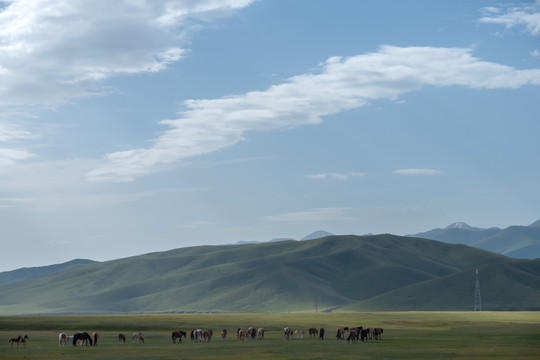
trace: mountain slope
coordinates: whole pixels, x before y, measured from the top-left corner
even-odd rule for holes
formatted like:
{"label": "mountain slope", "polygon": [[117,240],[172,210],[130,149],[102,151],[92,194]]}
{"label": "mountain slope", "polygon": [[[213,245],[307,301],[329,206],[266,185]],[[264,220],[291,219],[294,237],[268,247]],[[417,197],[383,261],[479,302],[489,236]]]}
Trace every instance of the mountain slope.
{"label": "mountain slope", "polygon": [[47,266],[39,267],[23,268],[5,272],[0,272],[0,285],[18,281],[33,279],[43,277],[54,273],[63,269],[67,267],[79,265],[84,265],[92,263],[95,263],[95,261],[84,259],[76,259],[71,261],[60,264],[58,264]]}
{"label": "mountain slope", "polygon": [[[0,314],[57,313],[108,313],[219,311],[224,312],[313,311],[317,292],[318,309],[337,309],[362,303],[361,309],[401,309],[405,304],[412,309],[421,307],[422,294],[445,292],[460,293],[462,284],[451,280],[454,276],[468,278],[462,281],[469,286],[472,282],[471,274],[474,268],[491,266],[502,269],[501,282],[493,284],[505,292],[517,275],[528,279],[528,283],[540,282],[540,264],[517,260],[462,245],[453,245],[425,239],[402,237],[390,235],[352,236],[333,236],[312,240],[239,245],[203,246],[153,253],[112,261],[68,268],[42,278],[0,285]],[[534,286],[522,287],[522,300],[512,298],[514,309],[530,309],[533,300],[540,304],[540,298]],[[471,289],[470,294],[454,301],[449,305],[447,301],[431,301],[429,305],[439,309],[470,309]],[[491,306],[494,310],[508,305],[508,295],[497,297]],[[373,299],[393,293],[391,303],[378,302]],[[412,297],[416,290],[421,292]]]}
{"label": "mountain slope", "polygon": [[[474,273],[472,269],[445,276],[441,278],[415,284],[388,292],[354,304],[344,307],[342,311],[372,311],[392,309],[397,311],[406,310],[421,310],[425,311],[442,309],[449,310],[473,310],[474,300]],[[479,267],[481,296],[483,310],[499,310],[511,311],[527,309],[533,311],[540,311],[540,283],[538,279],[540,272],[540,259],[535,260],[518,260],[505,262],[501,264],[490,264]]]}
{"label": "mountain slope", "polygon": [[463,223],[455,223],[443,229],[440,228],[409,236],[414,237],[418,237],[455,244],[463,244],[516,258],[531,259],[540,258],[540,220],[528,226],[511,226],[505,229],[493,228],[485,229],[475,228]]}

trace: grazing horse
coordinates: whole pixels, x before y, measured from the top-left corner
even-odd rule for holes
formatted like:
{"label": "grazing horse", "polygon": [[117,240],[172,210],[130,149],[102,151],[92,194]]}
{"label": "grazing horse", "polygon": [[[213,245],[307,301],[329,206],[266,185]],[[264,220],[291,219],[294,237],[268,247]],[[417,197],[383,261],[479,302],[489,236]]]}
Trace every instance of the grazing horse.
{"label": "grazing horse", "polygon": [[196,342],[202,342],[203,340],[203,333],[202,329],[195,329],[197,330],[193,330],[193,340]]}
{"label": "grazing horse", "polygon": [[206,330],[205,332],[204,330],[203,336],[204,342],[210,342],[213,335],[213,331],[211,330]]}
{"label": "grazing horse", "polygon": [[375,340],[381,340],[382,338],[383,329],[381,328],[375,328],[374,331],[374,336]]}
{"label": "grazing horse", "polygon": [[85,342],[86,346],[88,345],[88,341],[90,342],[90,346],[94,345],[93,344],[93,341],[90,335],[86,332],[81,332],[79,333],[75,333],[73,336],[73,346],[77,346],[77,341],[80,340],[83,342]]}
{"label": "grazing horse", "polygon": [[255,339],[256,338],[256,334],[257,330],[253,327],[249,327],[247,331],[247,336],[251,338],[251,339]]}
{"label": "grazing horse", "polygon": [[95,332],[93,332],[92,337],[94,341],[94,346],[97,346],[98,339],[99,337],[99,333]]}
{"label": "grazing horse", "polygon": [[344,340],[345,338],[345,328],[341,327],[336,329],[336,339],[339,340]]}
{"label": "grazing horse", "polygon": [[258,328],[257,333],[257,338],[263,340],[261,339],[265,339],[264,338],[265,329],[263,328]]}
{"label": "grazing horse", "polygon": [[284,340],[289,340],[292,334],[292,330],[288,327],[283,328]]}
{"label": "grazing horse", "polygon": [[368,340],[369,336],[369,329],[362,329],[360,333],[360,340],[363,342]]}
{"label": "grazing horse", "polygon": [[325,330],[325,328],[321,328],[319,331],[319,340],[324,340]]}
{"label": "grazing horse", "polygon": [[132,338],[132,342],[144,343],[143,333],[141,332],[142,333],[135,332],[137,333],[133,333]]}
{"label": "grazing horse", "polygon": [[295,334],[298,339],[303,339],[305,334],[305,331],[303,330],[295,330]]}
{"label": "grazing horse", "polygon": [[221,332],[221,337],[222,341],[224,341],[227,335],[227,329],[222,329]]}
{"label": "grazing horse", "polygon": [[17,338],[13,338],[9,339],[9,343],[11,344],[11,348],[15,342],[17,343],[17,347],[19,346],[21,342],[26,346],[26,340],[29,338],[28,335],[25,335],[23,338],[20,334]]}
{"label": "grazing horse", "polygon": [[237,333],[237,337],[239,341],[245,342],[245,340],[249,338],[248,335],[248,330],[243,330],[239,328],[238,327]]}
{"label": "grazing horse", "polygon": [[179,330],[180,331],[173,331],[171,336],[172,338],[172,343],[174,344],[176,343],[176,339],[178,339],[178,343],[182,343],[182,337],[186,338],[187,333],[183,331]]}
{"label": "grazing horse", "polygon": [[59,346],[66,346],[67,344],[67,335],[64,333],[60,333],[58,337],[59,337]]}
{"label": "grazing horse", "polygon": [[120,343],[124,343],[125,345],[126,338],[124,334],[120,333],[119,332],[118,339]]}
{"label": "grazing horse", "polygon": [[351,329],[350,328],[348,339],[347,337],[347,341],[349,344],[351,340],[354,343],[358,343],[358,330],[355,328]]}
{"label": "grazing horse", "polygon": [[309,328],[309,332],[310,340],[313,337],[315,340],[319,333],[319,331],[315,328]]}

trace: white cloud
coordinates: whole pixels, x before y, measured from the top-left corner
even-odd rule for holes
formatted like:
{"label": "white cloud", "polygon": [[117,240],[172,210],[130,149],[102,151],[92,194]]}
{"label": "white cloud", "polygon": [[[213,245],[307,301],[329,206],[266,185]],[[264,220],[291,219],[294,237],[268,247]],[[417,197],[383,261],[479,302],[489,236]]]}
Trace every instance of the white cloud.
{"label": "white cloud", "polygon": [[42,0],[38,1],[10,0],[0,12],[0,105],[13,104],[52,104],[61,103],[71,98],[111,91],[103,85],[103,80],[118,75],[160,71],[183,56],[185,51],[181,44],[186,44],[190,34],[206,20],[227,14],[232,10],[249,5],[254,0],[160,0],[144,1],[128,0],[120,1],[98,0]]}
{"label": "white cloud", "polygon": [[442,171],[433,169],[418,169],[412,168],[410,169],[403,169],[395,170],[394,172],[395,174],[404,175],[437,175],[442,174]]}
{"label": "white cloud", "polygon": [[324,173],[309,175],[305,176],[308,178],[317,180],[320,179],[327,179],[327,178],[339,180],[347,180],[353,177],[360,177],[364,176],[364,173],[352,172],[348,172],[350,173]]}
{"label": "white cloud", "polygon": [[528,3],[508,6],[503,9],[494,7],[488,7],[481,9],[484,16],[480,18],[480,22],[485,23],[492,23],[504,25],[507,28],[511,28],[517,26],[524,26],[527,32],[534,36],[540,35],[540,0],[538,0],[534,3]]}
{"label": "white cloud", "polygon": [[344,58],[338,57],[329,58],[321,67],[319,72],[295,76],[280,84],[272,86],[264,91],[254,91],[239,95],[214,99],[187,100],[184,104],[185,108],[178,119],[160,122],[171,127],[155,140],[153,147],[117,152],[106,155],[103,165],[88,173],[88,179],[94,181],[130,181],[136,177],[152,173],[190,157],[205,154],[231,146],[243,140],[246,132],[292,128],[303,125],[320,123],[325,115],[361,107],[376,99],[396,99],[402,94],[420,89],[424,86],[459,86],[476,89],[516,88],[526,85],[540,85],[540,69],[518,70],[509,66],[483,61],[473,56],[470,49],[459,48],[409,47],[382,46],[378,52]]}
{"label": "white cloud", "polygon": [[326,208],[315,208],[310,210],[298,212],[293,212],[263,217],[263,220],[275,222],[311,223],[325,223],[333,221],[345,221],[356,220],[346,214],[351,209],[344,207],[328,207]]}
{"label": "white cloud", "polygon": [[[6,124],[3,124],[0,122],[0,142],[8,142],[12,141],[17,140],[31,139],[37,137],[29,132],[18,127]],[[2,117],[0,114],[0,120],[2,122]]]}
{"label": "white cloud", "polygon": [[33,156],[33,154],[25,150],[12,149],[6,148],[0,148],[0,167],[10,165],[18,161],[24,160],[29,158]]}

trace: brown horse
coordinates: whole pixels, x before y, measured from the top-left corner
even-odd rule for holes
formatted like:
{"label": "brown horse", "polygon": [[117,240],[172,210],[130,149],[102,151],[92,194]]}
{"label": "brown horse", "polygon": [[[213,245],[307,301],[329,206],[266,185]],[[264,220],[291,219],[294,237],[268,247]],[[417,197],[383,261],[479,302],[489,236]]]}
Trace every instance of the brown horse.
{"label": "brown horse", "polygon": [[95,332],[93,332],[92,337],[94,341],[94,346],[96,346],[98,341],[99,335],[99,333]]}
{"label": "brown horse", "polygon": [[178,339],[178,343],[182,343],[182,337],[186,338],[187,334],[186,332],[180,330],[178,331],[173,331],[171,336],[172,338],[172,343],[174,344],[176,343],[176,339]]}
{"label": "brown horse", "polygon": [[227,334],[227,329],[222,329],[221,334],[221,338],[223,342],[226,338]]}
{"label": "brown horse", "polygon": [[237,336],[239,341],[245,342],[245,341],[248,337],[248,330],[243,330],[239,328],[237,331]]}
{"label": "brown horse", "polygon": [[258,328],[257,333],[257,338],[263,340],[261,339],[265,339],[264,338],[265,329],[263,328]]}
{"label": "brown horse", "polygon": [[381,328],[375,328],[374,331],[374,336],[375,340],[380,340],[382,339],[383,329]]}
{"label": "brown horse", "polygon": [[26,346],[26,340],[29,338],[28,335],[25,335],[23,338],[20,334],[17,338],[13,338],[9,339],[9,343],[11,344],[11,348],[15,342],[17,343],[17,347],[19,346],[21,342]]}
{"label": "brown horse", "polygon": [[204,342],[210,342],[212,338],[213,334],[213,331],[211,330],[207,330],[203,332],[203,336]]}
{"label": "brown horse", "polygon": [[339,340],[344,340],[345,338],[345,328],[341,327],[336,329],[336,339]]}
{"label": "brown horse", "polygon": [[347,337],[347,341],[349,344],[351,340],[354,343],[358,343],[359,333],[358,335],[358,330],[355,328],[351,329],[350,328],[348,339]]}
{"label": "brown horse", "polygon": [[313,337],[315,340],[319,333],[319,331],[315,328],[309,328],[309,332],[310,340]]}
{"label": "brown horse", "polygon": [[119,332],[118,339],[120,343],[124,343],[125,345],[126,338],[124,334],[120,333]]}

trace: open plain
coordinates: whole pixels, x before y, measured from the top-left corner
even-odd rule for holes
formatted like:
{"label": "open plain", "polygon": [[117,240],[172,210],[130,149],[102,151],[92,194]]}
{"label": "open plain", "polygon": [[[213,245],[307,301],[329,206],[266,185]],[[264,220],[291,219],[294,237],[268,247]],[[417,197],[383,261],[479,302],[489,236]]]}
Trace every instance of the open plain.
{"label": "open plain", "polygon": [[[214,314],[177,314],[18,316],[0,317],[0,359],[9,359],[227,359],[370,359],[537,359],[540,352],[540,312],[373,312],[369,313],[236,313]],[[384,331],[381,340],[370,340],[358,343],[336,340],[336,328],[344,326],[381,327]],[[100,334],[97,346],[58,346],[58,334],[62,332],[71,335],[77,331],[96,332]],[[192,343],[188,337],[180,344],[173,344],[171,340],[172,330],[188,331],[198,329],[213,329],[214,335],[209,343]],[[247,329],[249,327],[266,328],[264,340],[239,341],[235,334],[237,328]],[[305,330],[304,339],[294,336],[289,340],[283,339],[283,328],[287,326],[294,330]],[[309,327],[326,328],[325,340],[310,339],[308,332]],[[29,335],[26,346],[10,346],[8,340],[19,335]],[[144,332],[144,344],[131,342],[131,335],[135,332]],[[124,345],[118,342],[118,333],[124,333],[128,339]],[[227,338],[222,342],[219,333],[224,328],[228,330]]]}

